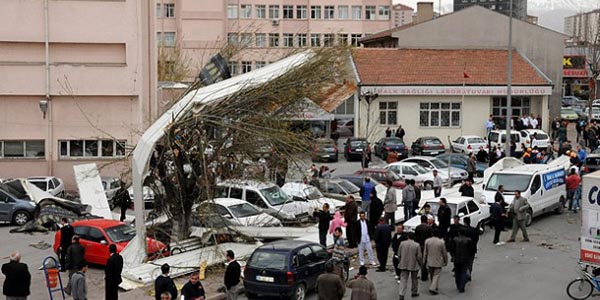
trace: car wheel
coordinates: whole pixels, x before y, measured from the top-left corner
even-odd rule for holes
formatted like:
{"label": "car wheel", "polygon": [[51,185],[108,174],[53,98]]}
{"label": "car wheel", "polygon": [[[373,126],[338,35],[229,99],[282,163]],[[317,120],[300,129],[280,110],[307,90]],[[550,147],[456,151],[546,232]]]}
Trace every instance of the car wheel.
{"label": "car wheel", "polygon": [[485,221],[481,221],[478,225],[478,227],[479,235],[483,235],[485,232]]}
{"label": "car wheel", "polygon": [[255,299],[259,296],[256,294],[251,292],[247,292],[246,290],[245,295],[247,299]]}
{"label": "car wheel", "polygon": [[306,295],[306,289],[304,285],[302,284],[298,284],[294,290],[294,291],[291,298],[293,300],[304,300]]}
{"label": "car wheel", "polygon": [[529,209],[526,213],[526,224],[525,224],[527,227],[531,225],[532,224],[533,214],[531,209]]}
{"label": "car wheel", "polygon": [[555,209],[554,212],[557,214],[562,214],[564,211],[564,205],[566,202],[563,196],[562,198],[562,195],[559,201],[558,205]]}
{"label": "car wheel", "polygon": [[13,214],[13,223],[17,225],[21,226],[25,224],[29,221],[31,217],[29,213],[25,211],[21,210],[16,212]]}

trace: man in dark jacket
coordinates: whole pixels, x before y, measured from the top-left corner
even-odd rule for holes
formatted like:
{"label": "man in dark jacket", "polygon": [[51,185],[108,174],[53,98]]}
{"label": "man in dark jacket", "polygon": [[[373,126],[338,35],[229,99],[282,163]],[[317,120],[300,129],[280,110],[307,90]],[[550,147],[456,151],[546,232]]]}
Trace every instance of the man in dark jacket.
{"label": "man in dark jacket", "polygon": [[[428,220],[428,215],[421,215],[420,219],[422,223],[415,228],[415,240],[420,246],[421,255],[423,253],[425,241],[429,238],[433,236],[433,232],[432,227],[427,224]],[[428,281],[428,271],[426,265],[421,265],[421,281]]]}
{"label": "man in dark jacket", "polygon": [[239,263],[235,259],[235,253],[231,250],[227,250],[226,254],[226,258],[228,263],[224,277],[224,282],[226,289],[226,294],[227,300],[236,300],[239,294],[240,282],[241,269]]}
{"label": "man in dark jacket", "polygon": [[448,230],[450,225],[451,217],[452,212],[451,211],[447,204],[447,200],[444,198],[440,198],[439,202],[438,215],[439,228],[441,236],[445,239],[447,238]]}
{"label": "man in dark jacket", "polygon": [[67,248],[66,261],[66,265],[68,270],[69,280],[67,285],[65,288],[65,292],[70,295],[71,292],[71,279],[74,273],[78,272],[81,268],[81,267],[84,262],[85,249],[79,242],[79,236],[75,235],[72,238],[72,244]]}
{"label": "man in dark jacket", "polygon": [[344,220],[347,224],[347,228],[346,233],[349,248],[356,248],[358,243],[356,235],[357,220],[358,212],[358,206],[354,199],[353,195],[348,195],[346,198],[346,207],[344,213]]}
{"label": "man in dark jacket", "polygon": [[74,230],[72,226],[68,223],[68,218],[63,217],[61,221],[62,225],[60,231],[61,235],[60,242],[59,255],[59,259],[61,266],[61,271],[63,272],[67,270],[66,261],[66,253],[68,248],[71,244],[71,241],[74,234]]}
{"label": "man in dark jacket", "polygon": [[370,221],[370,225],[372,228],[374,230],[378,224],[380,217],[381,217],[384,210],[384,206],[382,201],[377,197],[376,192],[374,189],[371,193],[370,201],[371,203],[369,209],[368,216]]}
{"label": "man in dark jacket", "polygon": [[166,263],[161,266],[161,275],[156,278],[155,283],[155,300],[161,300],[161,294],[164,292],[169,292],[172,298],[172,299],[176,299],[178,294],[177,289],[173,280],[173,279],[169,277],[170,268],[169,264]]}
{"label": "man in dark jacket", "polygon": [[477,246],[479,239],[479,232],[478,228],[475,228],[471,226],[471,221],[470,217],[466,216],[468,217],[464,217],[463,221],[465,226],[465,236],[466,236],[471,239],[472,243],[472,250],[471,254],[472,254],[471,258],[468,264],[468,272],[467,281],[471,281],[472,279],[472,273],[473,265],[476,253],[477,253]]}
{"label": "man in dark jacket", "polygon": [[187,300],[205,300],[205,291],[199,279],[199,272],[195,272],[190,274],[190,278],[188,282],[182,287],[181,292],[182,299]]}
{"label": "man in dark jacket", "polygon": [[391,238],[392,226],[384,222],[384,218],[380,218],[379,223],[376,227],[374,235],[374,239],[376,244],[376,249],[377,257],[380,265],[376,272],[382,272],[386,271],[387,260],[388,258],[389,249],[391,242]]}
{"label": "man in dark jacket", "polygon": [[467,281],[467,274],[468,264],[470,260],[473,255],[472,252],[473,248],[471,239],[465,236],[465,232],[463,228],[458,231],[458,235],[451,244],[451,251],[454,262],[455,282],[458,289],[460,293],[464,293],[465,285]]}
{"label": "man in dark jacket", "polygon": [[318,300],[341,300],[345,293],[345,287],[339,275],[334,273],[334,266],[332,262],[327,262],[325,265],[325,273],[319,275],[316,281],[315,290],[318,296]]}
{"label": "man in dark jacket", "polygon": [[7,300],[15,299],[20,300],[26,300],[30,293],[31,276],[28,270],[28,266],[24,263],[20,262],[21,257],[20,252],[16,251],[11,253],[9,257],[10,261],[2,265],[1,270],[5,277],[3,288],[3,294],[6,296]]}
{"label": "man in dark jacket", "polygon": [[110,256],[105,267],[105,300],[118,300],[118,286],[122,281],[121,274],[123,266],[123,258],[117,252],[117,248],[115,244],[109,245],[109,250]]}
{"label": "man in dark jacket", "polygon": [[325,203],[320,211],[315,208],[314,217],[316,217],[318,220],[319,238],[320,244],[326,247],[326,243],[327,233],[329,229],[330,222],[333,218],[332,214],[329,211],[330,208],[328,203]]}
{"label": "man in dark jacket", "polygon": [[503,195],[504,189],[502,185],[500,185],[496,193],[494,198],[495,202],[490,206],[490,210],[492,222],[495,230],[494,235],[493,243],[497,245],[501,245],[505,243],[500,241],[500,233],[504,230],[505,224],[505,220],[506,214],[504,204],[505,204]]}
{"label": "man in dark jacket", "polygon": [[404,233],[404,225],[400,224],[396,226],[396,231],[393,236],[392,239],[391,243],[393,252],[393,264],[396,276],[395,275],[397,281],[399,281],[400,275],[400,271],[398,268],[399,260],[397,254],[399,247],[400,244],[408,238],[406,233]]}
{"label": "man in dark jacket", "polygon": [[461,194],[461,196],[468,197],[474,197],[474,189],[472,186],[472,182],[470,178],[469,177],[459,189],[459,191]]}

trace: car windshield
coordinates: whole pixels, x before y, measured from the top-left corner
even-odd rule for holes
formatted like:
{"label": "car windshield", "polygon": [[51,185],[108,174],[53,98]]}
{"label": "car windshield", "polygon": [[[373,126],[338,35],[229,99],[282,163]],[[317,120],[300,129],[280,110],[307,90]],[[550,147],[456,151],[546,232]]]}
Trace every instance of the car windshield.
{"label": "car windshield", "polygon": [[360,141],[351,141],[350,144],[351,147],[366,147],[367,143],[368,142],[364,141],[358,140]]}
{"label": "car windshield", "polygon": [[271,205],[275,206],[284,204],[285,202],[289,201],[289,199],[287,195],[280,190],[278,186],[274,186],[269,188],[259,190],[261,193]]}
{"label": "car windshield", "polygon": [[286,270],[286,256],[284,253],[274,252],[260,251],[256,251],[251,257],[247,264],[251,267],[259,269],[263,269]]}
{"label": "car windshield", "polygon": [[485,144],[486,142],[482,138],[476,137],[478,138],[468,138],[467,140],[469,145],[470,144]]}
{"label": "car windshield", "polygon": [[311,200],[319,199],[323,197],[323,195],[316,187],[310,186],[312,187],[306,187],[304,191],[307,196],[308,199]]}
{"label": "car windshield", "polygon": [[441,143],[441,141],[437,139],[426,139],[425,141],[424,139],[424,144],[429,145],[440,145]]}
{"label": "car windshield", "polygon": [[233,205],[229,207],[228,207],[235,217],[242,218],[261,214],[261,212],[257,208],[252,205],[248,203],[243,203],[241,204]]}
{"label": "car windshield", "polygon": [[575,111],[573,109],[569,108],[562,108],[561,111],[562,114],[575,114]]}
{"label": "car windshield", "polygon": [[429,172],[428,170],[423,167],[419,165],[416,164],[412,166],[412,169],[416,171],[417,173],[421,174],[425,174]]}
{"label": "car windshield", "polygon": [[404,145],[404,143],[402,139],[387,139],[389,140],[385,140],[384,144],[386,145],[395,146],[399,146]]}
{"label": "car windshield", "polygon": [[531,175],[515,174],[493,174],[488,181],[486,185],[486,190],[491,191],[496,191],[500,185],[503,185],[506,192],[511,192],[518,191],[522,192],[526,190],[530,183]]}
{"label": "car windshield", "polygon": [[[435,216],[437,216],[439,207],[439,202],[427,202],[428,206],[429,204],[431,208],[431,214]],[[451,210],[452,213],[451,214],[453,217],[456,213],[456,204],[449,203],[448,206]]]}
{"label": "car windshield", "polygon": [[[545,140],[549,139],[549,136],[543,133],[539,133],[539,131],[536,135],[536,139],[541,140]],[[532,136],[533,138],[533,135]]]}
{"label": "car windshield", "polygon": [[47,183],[44,181],[32,181],[34,182],[29,182],[42,190],[46,191],[47,189]]}
{"label": "car windshield", "polygon": [[344,180],[343,180],[339,182],[339,184],[347,193],[352,194],[357,193],[361,190],[357,186],[353,184],[348,181]]}
{"label": "car windshield", "polygon": [[402,178],[400,176],[393,172],[388,170],[386,170],[385,176],[387,177],[385,178],[392,179],[390,180],[395,181],[402,180]]}
{"label": "car windshield", "polygon": [[123,224],[122,225],[118,225],[113,227],[111,227],[105,230],[106,233],[112,242],[116,243],[123,242],[127,242],[131,240],[132,240],[135,235],[135,229],[131,226]]}
{"label": "car windshield", "polygon": [[430,161],[435,167],[435,168],[439,169],[448,168],[448,167],[447,163],[439,159],[431,159]]}

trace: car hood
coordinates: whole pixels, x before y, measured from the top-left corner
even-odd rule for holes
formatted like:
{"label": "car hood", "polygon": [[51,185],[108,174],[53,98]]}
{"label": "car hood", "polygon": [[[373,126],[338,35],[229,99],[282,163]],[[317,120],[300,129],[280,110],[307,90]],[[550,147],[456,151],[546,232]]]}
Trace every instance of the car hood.
{"label": "car hood", "polygon": [[[415,228],[419,225],[421,224],[420,217],[422,216],[418,215],[408,220],[403,223],[406,232],[414,232]],[[437,224],[437,219],[436,222]]]}
{"label": "car hood", "polygon": [[239,223],[238,225],[242,226],[265,227],[277,226],[281,226],[281,222],[274,217],[265,213],[261,213],[256,215],[246,217],[238,218]]}
{"label": "car hood", "polygon": [[306,202],[296,201],[291,201],[287,202],[282,205],[274,206],[275,210],[279,211],[280,210],[284,212],[295,216],[298,215],[305,213],[309,213],[311,208],[311,204]]}
{"label": "car hood", "polygon": [[311,204],[311,208],[314,209],[314,208],[321,209],[323,205],[323,204],[328,203],[330,207],[330,210],[333,211],[345,205],[345,203],[346,202],[326,197],[322,197],[318,199],[307,200],[307,202]]}

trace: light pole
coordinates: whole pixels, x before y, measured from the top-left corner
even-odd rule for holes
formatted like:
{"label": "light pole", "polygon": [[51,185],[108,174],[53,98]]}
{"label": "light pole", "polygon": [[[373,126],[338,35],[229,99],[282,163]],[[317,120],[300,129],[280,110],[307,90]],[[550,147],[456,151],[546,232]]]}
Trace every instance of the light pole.
{"label": "light pole", "polygon": [[359,99],[364,99],[367,103],[367,118],[365,134],[365,138],[367,141],[367,149],[364,149],[363,150],[362,161],[361,166],[364,170],[368,157],[367,150],[370,147],[368,138],[370,134],[369,130],[370,124],[370,115],[371,113],[370,108],[371,104],[374,100],[378,98],[378,93],[373,93],[370,91],[366,91],[368,92],[363,93]]}
{"label": "light pole", "polygon": [[506,136],[505,155],[510,156],[511,154],[510,150],[511,148],[511,132],[512,110],[512,103],[511,105],[512,97],[512,30],[513,8],[513,0],[510,0],[509,17],[509,22],[508,45],[508,61],[507,74],[507,107],[506,130]]}

